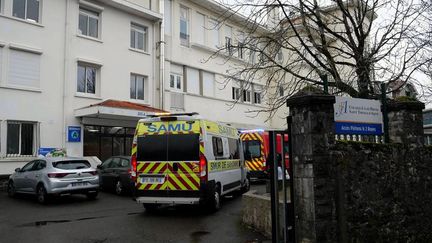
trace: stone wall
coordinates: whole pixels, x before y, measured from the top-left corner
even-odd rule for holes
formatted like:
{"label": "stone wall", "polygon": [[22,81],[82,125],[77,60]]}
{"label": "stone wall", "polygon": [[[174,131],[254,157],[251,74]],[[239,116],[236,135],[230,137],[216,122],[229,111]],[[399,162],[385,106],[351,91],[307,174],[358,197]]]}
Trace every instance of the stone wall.
{"label": "stone wall", "polygon": [[331,165],[329,173],[333,176],[333,180],[329,181],[327,186],[334,189],[335,193],[332,197],[335,205],[339,205],[337,209],[338,232],[339,242],[432,242],[432,147],[412,147],[401,144],[377,144],[348,142],[339,142],[330,148],[331,158]]}
{"label": "stone wall", "polygon": [[432,185],[432,149],[424,147],[423,140],[422,115],[423,104],[419,102],[390,102],[388,109],[389,121],[388,125],[390,144],[385,144],[336,142],[334,138],[334,96],[327,95],[319,90],[304,89],[287,100],[293,122],[290,136],[293,146],[291,163],[293,168],[295,226],[296,242],[432,242]]}

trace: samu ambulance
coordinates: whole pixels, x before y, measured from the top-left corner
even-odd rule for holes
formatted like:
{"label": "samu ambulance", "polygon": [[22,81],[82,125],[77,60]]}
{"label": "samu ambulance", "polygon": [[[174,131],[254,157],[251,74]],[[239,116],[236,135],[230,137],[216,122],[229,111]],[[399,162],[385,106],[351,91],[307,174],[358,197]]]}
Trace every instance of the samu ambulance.
{"label": "samu ambulance", "polygon": [[244,165],[242,145],[236,128],[205,120],[198,113],[184,113],[182,114],[162,114],[148,117],[140,120],[137,125],[132,147],[132,175],[135,181],[135,199],[138,203],[142,203],[147,210],[154,210],[160,205],[167,204],[171,205],[182,204],[202,204],[213,210],[219,210],[221,196],[236,191],[249,191],[249,182]]}

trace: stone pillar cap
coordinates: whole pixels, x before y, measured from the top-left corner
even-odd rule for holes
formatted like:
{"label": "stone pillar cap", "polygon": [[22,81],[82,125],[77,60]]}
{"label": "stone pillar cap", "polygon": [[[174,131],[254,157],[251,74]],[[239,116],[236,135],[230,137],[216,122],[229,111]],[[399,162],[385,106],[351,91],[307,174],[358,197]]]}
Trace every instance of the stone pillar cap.
{"label": "stone pillar cap", "polygon": [[317,88],[312,89],[308,89],[306,88],[301,90],[289,98],[287,100],[287,106],[289,107],[302,106],[307,106],[317,104],[334,104],[335,102],[335,96],[326,94],[321,90]]}
{"label": "stone pillar cap", "polygon": [[419,101],[398,101],[392,100],[388,102],[388,111],[392,111],[409,110],[422,110],[425,108],[425,104]]}

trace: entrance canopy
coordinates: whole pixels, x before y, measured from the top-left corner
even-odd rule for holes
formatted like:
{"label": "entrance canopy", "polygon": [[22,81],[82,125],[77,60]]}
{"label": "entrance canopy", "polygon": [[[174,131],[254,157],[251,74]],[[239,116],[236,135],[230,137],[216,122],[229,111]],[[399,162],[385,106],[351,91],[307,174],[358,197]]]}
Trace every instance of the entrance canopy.
{"label": "entrance canopy", "polygon": [[74,112],[74,116],[78,118],[82,118],[82,124],[105,125],[112,125],[116,126],[120,125],[127,126],[127,124],[119,124],[119,122],[130,123],[134,127],[137,121],[142,118],[148,115],[153,115],[157,113],[166,113],[166,111],[159,109],[146,105],[127,101],[123,101],[108,99],[108,100],[88,106],[76,109]]}

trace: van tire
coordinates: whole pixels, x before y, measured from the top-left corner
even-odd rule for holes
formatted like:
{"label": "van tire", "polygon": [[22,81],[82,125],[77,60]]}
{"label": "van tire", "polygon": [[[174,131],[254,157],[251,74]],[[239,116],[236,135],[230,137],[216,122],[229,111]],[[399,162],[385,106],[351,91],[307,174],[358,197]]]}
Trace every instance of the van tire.
{"label": "van tire", "polygon": [[217,183],[217,185],[210,190],[209,189],[209,194],[208,209],[210,212],[214,212],[218,211],[221,207],[221,196],[220,187]]}
{"label": "van tire", "polygon": [[250,189],[250,181],[249,177],[247,177],[244,182],[241,189],[241,194],[243,194],[249,191]]}

